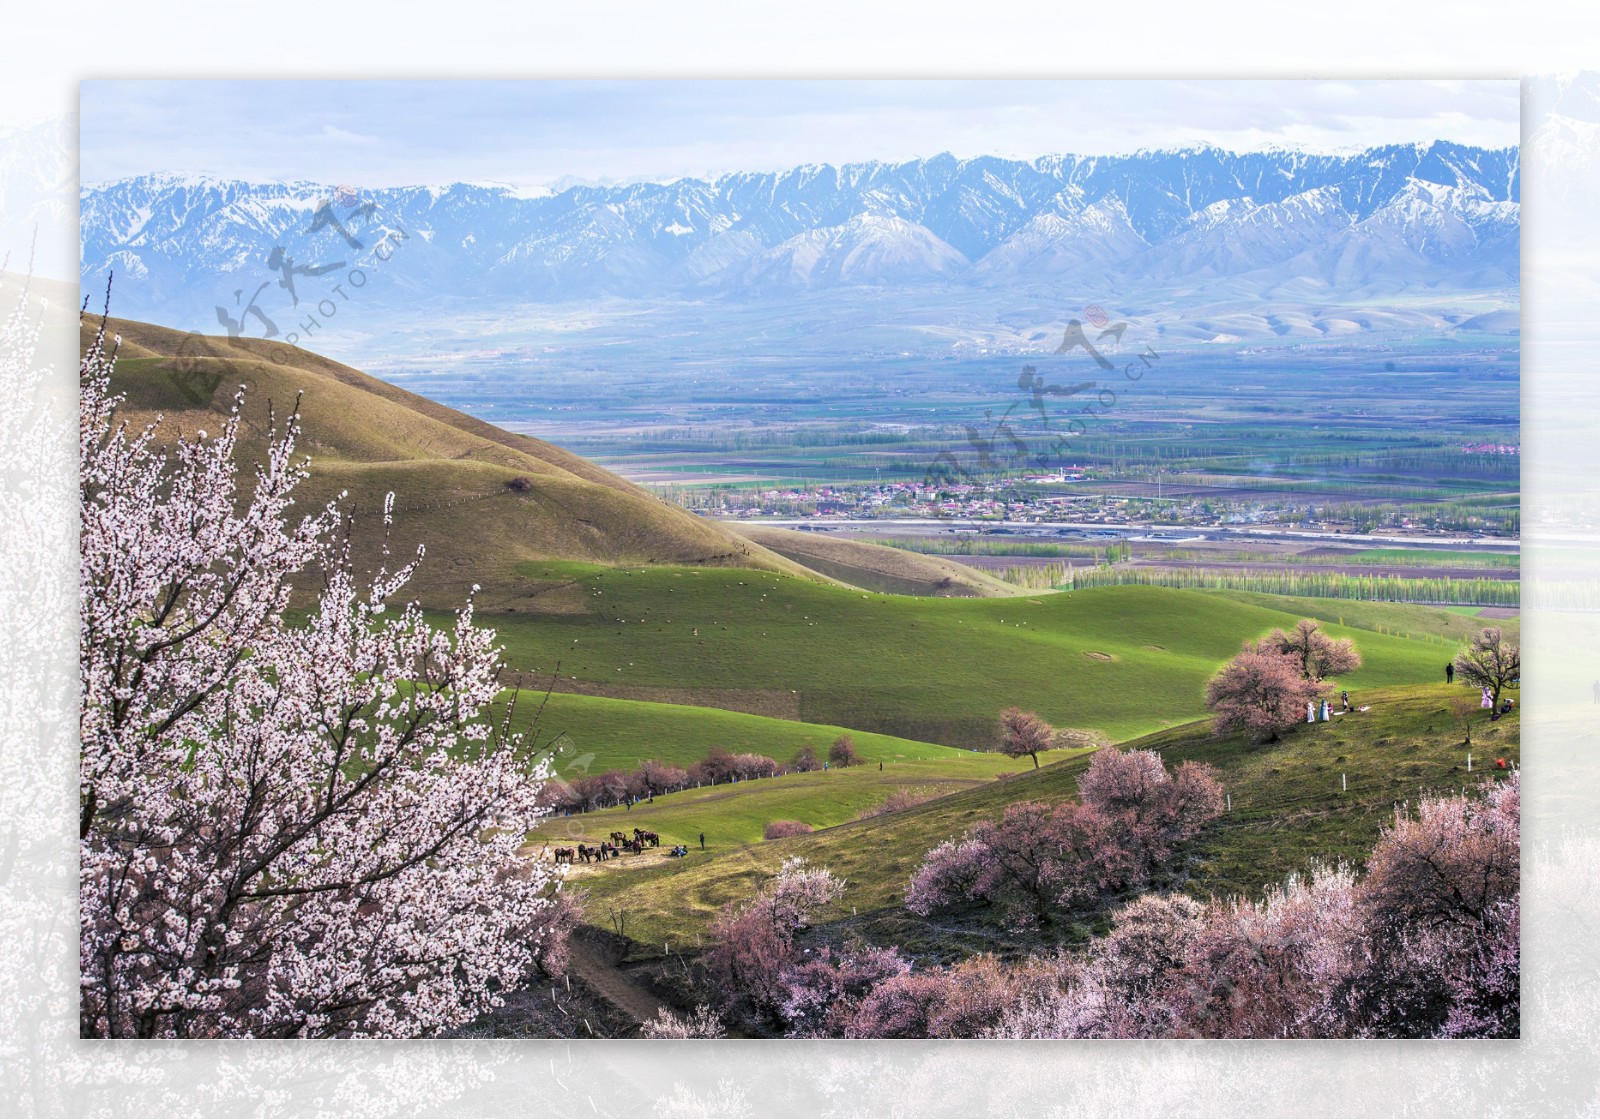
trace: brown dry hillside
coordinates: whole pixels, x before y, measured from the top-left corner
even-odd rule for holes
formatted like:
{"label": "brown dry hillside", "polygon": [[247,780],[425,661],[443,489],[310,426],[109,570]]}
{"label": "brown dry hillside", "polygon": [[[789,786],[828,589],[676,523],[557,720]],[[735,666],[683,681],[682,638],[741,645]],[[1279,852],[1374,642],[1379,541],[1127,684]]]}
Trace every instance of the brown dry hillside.
{"label": "brown dry hillside", "polygon": [[996,597],[1040,594],[1007,583],[961,563],[874,544],[773,527],[739,524],[734,529],[750,540],[818,572],[860,588],[881,593],[957,597]]}
{"label": "brown dry hillside", "polygon": [[[188,334],[149,324],[112,319],[107,331],[121,336],[113,387],[127,397],[121,411],[136,425],[163,415],[162,431],[172,436],[218,425],[239,385],[246,386],[242,455],[253,460],[264,445],[270,406],[282,416],[300,393],[303,435],[298,449],[311,457],[311,478],[302,486],[303,503],[320,504],[347,490],[342,506],[356,515],[354,538],[358,566],[377,566],[382,544],[380,511],[387,492],[396,494],[391,540],[395,557],[408,557],[419,542],[427,546],[427,558],[410,589],[427,606],[459,605],[474,582],[482,586],[479,602],[488,609],[513,609],[535,589],[518,572],[530,561],[560,559],[619,564],[663,563],[757,568],[811,575],[805,568],[714,523],[667,504],[605,469],[536,438],[513,434],[305,350],[274,342]],[[81,339],[86,347],[98,325],[98,317],[84,316]]]}

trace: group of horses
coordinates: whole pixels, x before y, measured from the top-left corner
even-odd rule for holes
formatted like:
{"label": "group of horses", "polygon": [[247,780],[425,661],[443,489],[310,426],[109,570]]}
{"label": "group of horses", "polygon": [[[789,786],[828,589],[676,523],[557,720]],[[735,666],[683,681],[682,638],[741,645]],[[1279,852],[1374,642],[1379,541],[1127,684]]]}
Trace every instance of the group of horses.
{"label": "group of horses", "polygon": [[574,848],[555,848],[553,854],[555,864],[571,864],[579,861],[586,863],[616,858],[624,853],[641,854],[646,847],[659,847],[660,839],[658,834],[652,831],[635,828],[631,837],[620,831],[613,831],[608,840],[593,846],[580,843]]}

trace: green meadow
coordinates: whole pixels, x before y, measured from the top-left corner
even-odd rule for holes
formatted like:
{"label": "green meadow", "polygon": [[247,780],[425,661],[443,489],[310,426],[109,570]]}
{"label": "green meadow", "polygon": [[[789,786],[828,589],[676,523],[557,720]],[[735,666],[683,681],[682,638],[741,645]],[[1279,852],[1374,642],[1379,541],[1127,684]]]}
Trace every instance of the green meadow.
{"label": "green meadow", "polygon": [[538,722],[539,742],[553,744],[553,773],[568,780],[613,769],[628,769],[647,759],[685,768],[703,758],[711,747],[763,754],[785,763],[807,745],[825,760],[830,746],[840,735],[850,735],[864,763],[897,766],[908,763],[967,761],[974,759],[970,751],[834,726],[810,724],[712,708],[561,693],[544,694],[525,690],[518,695],[514,726],[527,729],[542,704]]}
{"label": "green meadow", "polygon": [[1203,685],[1244,641],[1308,615],[1322,618],[1329,633],[1356,639],[1364,666],[1339,684],[1354,691],[1434,680],[1457,642],[1473,630],[1472,620],[1433,608],[1128,586],[1002,599],[940,599],[872,594],[762,571],[678,567],[612,568],[576,563],[523,564],[515,611],[480,616],[498,631],[512,684],[727,709],[958,747],[989,748],[997,711],[1010,704],[1037,711],[1054,725],[1124,740],[1203,715]]}
{"label": "green meadow", "polygon": [[[949,751],[949,757],[885,763],[881,772],[876,761],[842,769],[836,768],[688,789],[633,806],[553,818],[541,826],[536,838],[543,844],[563,841],[597,843],[615,830],[643,829],[657,832],[666,848],[680,842],[698,850],[698,834],[707,835],[707,850],[715,853],[761,841],[765,826],[775,820],[798,820],[820,829],[843,824],[880,807],[888,796],[903,788],[925,799],[958,792],[1031,767],[1026,758],[1020,763],[998,754]],[[1045,753],[1042,762],[1090,753],[1089,747]]]}

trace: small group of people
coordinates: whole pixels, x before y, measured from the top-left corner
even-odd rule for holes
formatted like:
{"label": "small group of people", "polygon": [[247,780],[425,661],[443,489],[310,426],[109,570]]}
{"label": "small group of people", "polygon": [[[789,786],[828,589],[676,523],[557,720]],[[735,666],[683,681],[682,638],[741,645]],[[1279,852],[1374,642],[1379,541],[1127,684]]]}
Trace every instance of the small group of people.
{"label": "small group of people", "polygon": [[686,857],[689,853],[688,846],[679,844],[672,847],[668,856],[675,858],[681,858]]}
{"label": "small group of people", "polygon": [[[1314,723],[1318,721],[1318,712],[1317,701],[1307,700],[1307,723]],[[1323,698],[1320,705],[1320,720],[1329,721],[1334,713],[1328,700]],[[1343,690],[1340,695],[1341,704],[1340,715],[1352,711],[1348,690]]]}
{"label": "small group of people", "polygon": [[1492,689],[1486,687],[1482,689],[1480,708],[1487,709],[1495,709],[1491,713],[1490,720],[1494,721],[1499,719],[1501,715],[1508,714],[1514,709],[1515,702],[1510,696],[1503,698],[1497,710],[1496,710]]}

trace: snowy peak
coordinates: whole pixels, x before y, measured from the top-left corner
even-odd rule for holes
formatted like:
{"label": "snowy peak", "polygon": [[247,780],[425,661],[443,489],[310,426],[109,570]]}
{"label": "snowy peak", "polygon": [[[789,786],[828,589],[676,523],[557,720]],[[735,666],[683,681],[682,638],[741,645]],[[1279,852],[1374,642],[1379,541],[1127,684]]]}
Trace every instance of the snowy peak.
{"label": "snowy peak", "polygon": [[1301,280],[1353,290],[1403,277],[1435,289],[1515,282],[1520,216],[1520,164],[1516,149],[1490,150],[1442,143],[1384,146],[1343,156],[1277,151],[1236,154],[1212,147],[1108,157],[1054,156],[1029,161],[941,156],[898,163],[814,164],[779,172],[531,190],[484,183],[368,190],[315,183],[247,183],[202,176],[149,175],[82,189],[82,280],[96,288],[110,269],[140,280],[128,313],[152,317],[172,308],[210,310],[216,295],[278,279],[266,264],[277,247],[304,263],[363,260],[352,244],[404,233],[406,269],[392,269],[405,291],[435,290],[466,298],[563,299],[688,293],[738,298],[779,290],[896,283],[1022,285],[1078,281],[1127,290],[1215,277],[1248,278],[1264,287]]}
{"label": "snowy peak", "polygon": [[787,284],[810,287],[828,284],[868,284],[889,281],[916,281],[959,273],[968,263],[967,258],[928,229],[880,208],[860,213],[842,225],[810,231],[789,239],[758,258],[744,276],[747,282],[762,287]]}
{"label": "snowy peak", "polygon": [[989,280],[1024,276],[1104,273],[1116,265],[1130,260],[1149,247],[1133,228],[1123,202],[1113,195],[1072,212],[1050,211],[1037,216],[979,261],[974,273]]}

